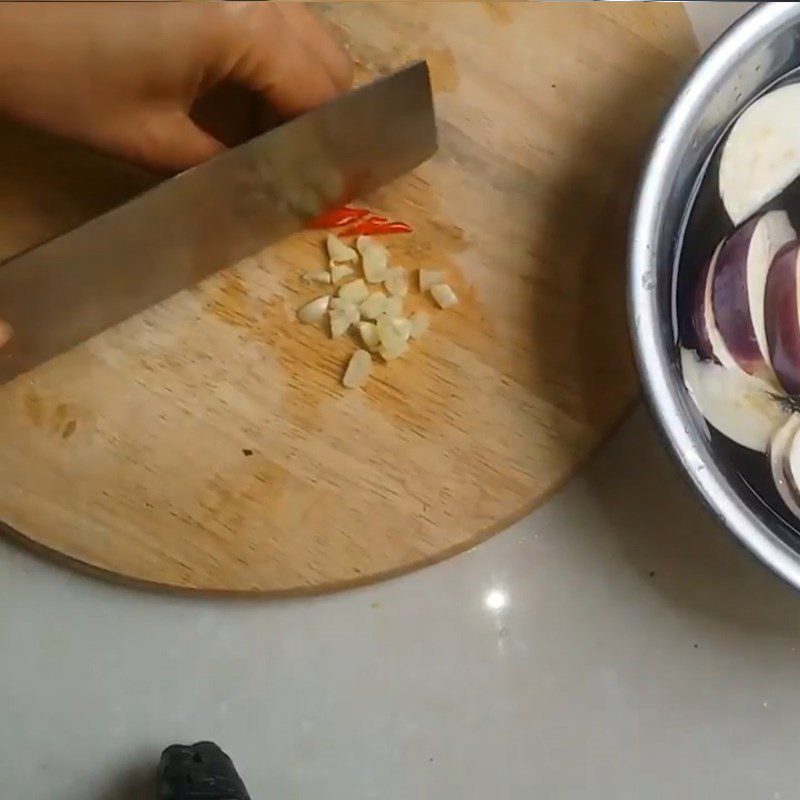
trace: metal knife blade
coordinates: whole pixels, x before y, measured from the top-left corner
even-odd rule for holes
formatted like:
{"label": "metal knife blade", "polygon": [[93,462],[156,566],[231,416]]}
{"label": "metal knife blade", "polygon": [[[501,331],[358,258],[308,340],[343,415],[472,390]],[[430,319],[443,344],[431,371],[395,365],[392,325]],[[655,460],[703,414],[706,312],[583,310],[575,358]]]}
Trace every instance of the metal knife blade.
{"label": "metal knife blade", "polygon": [[12,325],[13,339],[0,353],[0,381],[6,381],[300,228],[307,220],[334,205],[365,194],[421,164],[436,151],[437,141],[428,68],[422,61],[400,71],[355,90],[165,182],[72,231],[0,264],[0,318]]}

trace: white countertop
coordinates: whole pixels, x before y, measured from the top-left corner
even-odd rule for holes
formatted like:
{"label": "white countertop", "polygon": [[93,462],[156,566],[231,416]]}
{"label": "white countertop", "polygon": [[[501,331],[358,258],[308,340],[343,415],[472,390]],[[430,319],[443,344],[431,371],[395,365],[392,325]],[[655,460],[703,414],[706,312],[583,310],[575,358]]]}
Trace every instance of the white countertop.
{"label": "white countertop", "polygon": [[[174,742],[216,741],[232,756],[255,800],[363,800],[569,798],[615,800],[796,798],[800,795],[795,738],[800,711],[800,605],[795,593],[747,556],[704,511],[666,454],[646,414],[640,408],[589,467],[542,510],[469,553],[393,582],[323,598],[277,602],[208,601],[136,592],[74,574],[0,540],[0,796],[5,800],[151,800],[152,776],[161,749]],[[691,9],[703,42],[719,30],[731,3]]]}

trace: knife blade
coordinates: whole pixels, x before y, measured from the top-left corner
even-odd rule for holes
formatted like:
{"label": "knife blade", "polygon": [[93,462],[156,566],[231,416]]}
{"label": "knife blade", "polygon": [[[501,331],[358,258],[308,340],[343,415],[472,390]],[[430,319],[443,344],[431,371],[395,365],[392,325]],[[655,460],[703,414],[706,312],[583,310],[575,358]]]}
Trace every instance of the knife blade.
{"label": "knife blade", "polygon": [[393,74],[352,91],[158,185],[118,207],[77,228],[0,264],[0,315],[13,329],[12,341],[0,352],[0,381],[7,381],[290,233],[301,230],[309,219],[333,206],[372,191],[416,167],[436,152],[437,136],[427,63],[417,62]]}

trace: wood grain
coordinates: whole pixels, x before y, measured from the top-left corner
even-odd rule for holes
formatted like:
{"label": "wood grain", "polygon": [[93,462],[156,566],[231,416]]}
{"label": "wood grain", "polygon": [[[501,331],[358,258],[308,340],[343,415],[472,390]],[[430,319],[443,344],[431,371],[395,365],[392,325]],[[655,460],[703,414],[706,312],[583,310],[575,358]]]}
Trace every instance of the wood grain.
{"label": "wood grain", "polygon": [[[299,281],[299,273],[322,264],[319,233],[300,234],[141,314],[0,389],[0,508],[4,522],[28,541],[84,567],[137,582],[210,592],[302,593],[333,589],[394,575],[459,552],[515,520],[554,492],[618,422],[637,391],[627,337],[624,294],[626,224],[637,171],[660,114],[696,53],[681,7],[661,4],[399,3],[320,5],[351,50],[360,82],[422,56],[432,69],[442,147],[434,159],[369,200],[374,207],[415,226],[415,234],[389,244],[396,264],[447,269],[463,303],[454,310],[435,314],[431,332],[405,359],[377,367],[365,389],[347,393],[338,383],[353,342],[325,340],[318,331],[293,323],[294,309],[315,292]],[[147,177],[66,145],[5,126],[0,137],[0,252],[5,255],[69,227],[142,188]]]}

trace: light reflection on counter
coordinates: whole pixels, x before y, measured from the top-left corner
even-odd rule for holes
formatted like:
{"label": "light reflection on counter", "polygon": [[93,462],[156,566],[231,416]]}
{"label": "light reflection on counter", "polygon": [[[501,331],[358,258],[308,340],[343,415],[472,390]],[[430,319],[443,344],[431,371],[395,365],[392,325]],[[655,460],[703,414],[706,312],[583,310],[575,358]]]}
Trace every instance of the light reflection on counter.
{"label": "light reflection on counter", "polygon": [[493,588],[487,592],[484,598],[484,604],[487,609],[497,612],[506,607],[508,603],[508,596],[506,592],[499,588]]}

